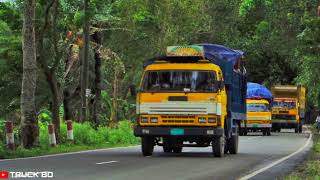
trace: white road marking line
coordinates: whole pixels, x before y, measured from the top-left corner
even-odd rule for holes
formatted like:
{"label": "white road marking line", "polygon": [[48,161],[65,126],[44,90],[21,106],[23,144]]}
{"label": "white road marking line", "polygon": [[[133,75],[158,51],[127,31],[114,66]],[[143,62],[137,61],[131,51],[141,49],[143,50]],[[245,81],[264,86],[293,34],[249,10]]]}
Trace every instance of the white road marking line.
{"label": "white road marking line", "polygon": [[106,162],[102,162],[96,163],[97,165],[108,164],[115,163],[119,161],[108,161]]}
{"label": "white road marking line", "polygon": [[194,150],[183,150],[185,151],[181,151],[184,152],[192,152]]}
{"label": "white road marking line", "polygon": [[312,137],[312,134],[309,134],[309,137],[306,143],[296,151],[282,158],[275,161],[264,167],[249,174],[238,179],[241,180],[247,180],[255,176],[260,173],[265,171],[274,166],[292,157],[296,155],[302,151],[308,146],[311,141]]}
{"label": "white road marking line", "polygon": [[31,157],[20,158],[10,159],[0,159],[0,162],[10,161],[23,160],[30,159],[34,159],[50,157],[62,156],[67,155],[78,154],[92,152],[96,152],[109,150],[118,149],[122,149],[129,148],[138,147],[141,145],[136,145],[132,146],[122,147],[106,148],[102,149],[88,150],[75,152],[63,153],[58,154],[46,155]]}
{"label": "white road marking line", "polygon": [[256,136],[254,137],[250,137],[246,140],[250,140],[255,139],[263,136]]}

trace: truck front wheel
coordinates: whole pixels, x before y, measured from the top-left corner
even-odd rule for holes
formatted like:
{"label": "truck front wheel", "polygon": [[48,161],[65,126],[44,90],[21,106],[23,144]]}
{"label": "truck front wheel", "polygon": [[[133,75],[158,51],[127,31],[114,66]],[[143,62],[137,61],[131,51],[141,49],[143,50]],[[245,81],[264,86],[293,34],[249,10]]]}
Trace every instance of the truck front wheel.
{"label": "truck front wheel", "polygon": [[218,136],[214,137],[212,141],[212,145],[213,155],[216,157],[223,157],[224,155],[225,139],[224,133],[222,136]]}
{"label": "truck front wheel", "polygon": [[152,137],[142,137],[141,140],[141,144],[142,152],[143,156],[151,156],[153,152],[154,148],[154,138]]}

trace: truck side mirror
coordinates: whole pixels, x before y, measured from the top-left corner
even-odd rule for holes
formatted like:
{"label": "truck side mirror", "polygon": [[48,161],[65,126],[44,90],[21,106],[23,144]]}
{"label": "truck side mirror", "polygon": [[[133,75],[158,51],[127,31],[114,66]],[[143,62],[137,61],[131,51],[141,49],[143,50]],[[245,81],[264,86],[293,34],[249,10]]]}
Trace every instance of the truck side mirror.
{"label": "truck side mirror", "polygon": [[136,88],[136,86],[132,84],[132,85],[129,86],[131,96],[136,97],[137,93]]}
{"label": "truck side mirror", "polygon": [[224,90],[223,89],[225,85],[224,81],[217,81],[219,82],[218,87],[220,90]]}

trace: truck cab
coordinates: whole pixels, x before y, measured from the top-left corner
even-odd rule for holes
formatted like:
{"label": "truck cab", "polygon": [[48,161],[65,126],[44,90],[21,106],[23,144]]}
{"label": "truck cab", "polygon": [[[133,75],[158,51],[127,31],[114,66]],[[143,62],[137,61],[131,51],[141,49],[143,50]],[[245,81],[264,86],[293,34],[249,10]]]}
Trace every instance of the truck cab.
{"label": "truck cab", "polygon": [[264,134],[262,135],[266,135],[270,136],[271,134],[272,121],[271,120],[271,107],[269,101],[259,98],[255,98],[253,99],[247,99],[247,122],[246,127],[247,125],[247,130],[253,132],[260,131]]}
{"label": "truck cab", "polygon": [[[141,138],[141,145],[143,156],[151,156],[155,145],[163,146],[163,151],[168,154],[169,152],[180,153],[183,147],[203,147],[212,146],[213,155],[217,157],[222,157],[226,151],[236,155],[238,148],[238,125],[236,121],[231,121],[231,115],[227,105],[228,97],[227,87],[231,87],[225,84],[225,74],[222,68],[205,55],[206,48],[211,48],[218,49],[214,46],[191,45],[193,46],[172,46],[168,47],[166,55],[150,59],[146,63],[137,98],[137,115],[138,113],[137,125],[134,130],[134,134]],[[240,54],[233,51],[232,52],[240,58]]]}

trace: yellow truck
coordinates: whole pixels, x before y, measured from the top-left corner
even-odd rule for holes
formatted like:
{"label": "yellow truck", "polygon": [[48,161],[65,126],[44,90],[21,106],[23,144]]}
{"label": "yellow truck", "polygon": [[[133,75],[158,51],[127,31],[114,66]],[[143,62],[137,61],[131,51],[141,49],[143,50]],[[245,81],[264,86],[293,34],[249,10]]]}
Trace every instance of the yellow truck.
{"label": "yellow truck", "polygon": [[240,135],[247,135],[248,132],[258,132],[258,131],[262,132],[264,136],[266,135],[270,136],[271,134],[271,129],[272,125],[271,118],[271,111],[272,95],[270,91],[264,86],[260,84],[256,83],[248,82],[247,87],[247,120],[242,121],[240,133]]}
{"label": "yellow truck", "polygon": [[274,99],[273,98],[272,117],[272,127],[273,131],[281,131],[281,128],[294,128],[296,133],[302,133],[302,125],[305,114],[305,98],[306,90],[303,86],[283,85],[278,85],[271,88]]}
{"label": "yellow truck", "polygon": [[[272,125],[271,118],[271,109],[269,101],[268,101],[264,99],[247,99],[247,121],[246,128],[247,126],[247,131],[252,132],[254,132],[261,131],[265,137],[265,135],[271,136],[271,129]],[[245,132],[246,136],[247,132]]]}
{"label": "yellow truck", "polygon": [[168,46],[166,55],[149,59],[144,66],[144,72],[137,95],[137,125],[134,129],[134,135],[141,138],[141,143],[142,155],[147,156],[152,155],[155,145],[162,146],[165,153],[180,153],[183,147],[203,147],[212,146],[213,155],[217,157],[222,157],[225,153],[236,154],[238,151],[238,140],[240,121],[246,119],[246,103],[245,99],[246,91],[246,72],[242,62],[243,52],[230,49],[221,45],[211,44],[200,44],[202,45],[178,46]]}

